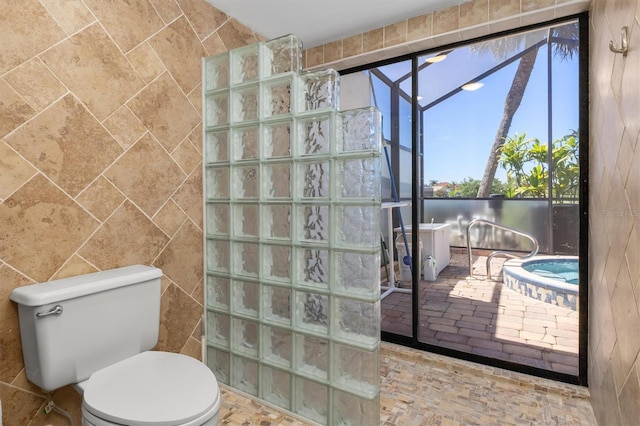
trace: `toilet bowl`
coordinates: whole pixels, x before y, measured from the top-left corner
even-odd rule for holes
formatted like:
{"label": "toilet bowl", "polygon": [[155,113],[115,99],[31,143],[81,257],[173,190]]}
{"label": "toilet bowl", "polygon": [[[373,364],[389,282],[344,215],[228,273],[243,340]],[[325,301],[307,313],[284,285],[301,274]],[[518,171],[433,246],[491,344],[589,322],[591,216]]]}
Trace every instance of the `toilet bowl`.
{"label": "toilet bowl", "polygon": [[83,395],[82,420],[84,426],[118,425],[123,426],[207,426],[216,424],[221,403],[220,389],[213,373],[204,363],[186,355],[151,350],[157,345],[159,332],[161,269],[147,266],[135,265],[90,274],[19,287],[12,291],[10,299],[18,304],[21,339],[27,378],[45,391],[51,391],[70,384]]}
{"label": "toilet bowl", "polygon": [[165,426],[192,426],[215,425],[220,404],[220,392],[214,375],[205,365],[188,356],[172,353],[151,351],[139,354],[95,372],[89,379],[76,385],[76,389],[83,393],[82,412],[83,424],[96,426],[109,425],[140,426],[144,425]]}

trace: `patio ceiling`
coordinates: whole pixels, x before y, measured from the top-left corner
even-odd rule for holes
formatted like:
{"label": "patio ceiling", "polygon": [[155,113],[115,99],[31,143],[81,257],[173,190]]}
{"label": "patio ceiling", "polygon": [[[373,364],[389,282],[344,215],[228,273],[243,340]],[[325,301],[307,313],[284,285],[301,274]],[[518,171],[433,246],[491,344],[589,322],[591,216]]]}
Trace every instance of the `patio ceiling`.
{"label": "patio ceiling", "polygon": [[[483,78],[508,65],[518,58],[523,52],[536,44],[545,42],[548,32],[545,28],[527,33],[525,38],[518,34],[520,47],[504,57],[497,57],[489,52],[489,44],[493,42],[501,43],[505,39],[499,39],[495,41],[487,41],[483,47],[477,48],[478,44],[440,51],[431,52],[419,58],[419,76],[421,84],[419,84],[419,105],[423,108],[428,108],[431,104],[460,91],[461,86],[470,82],[480,82]],[[399,83],[402,90],[408,98],[411,93],[411,62],[409,60],[378,67],[377,70],[393,83]],[[439,55],[446,55],[445,59],[440,62],[430,63],[426,60]],[[438,67],[446,64],[447,72],[439,72]],[[487,50],[488,54],[481,54],[482,49]]]}

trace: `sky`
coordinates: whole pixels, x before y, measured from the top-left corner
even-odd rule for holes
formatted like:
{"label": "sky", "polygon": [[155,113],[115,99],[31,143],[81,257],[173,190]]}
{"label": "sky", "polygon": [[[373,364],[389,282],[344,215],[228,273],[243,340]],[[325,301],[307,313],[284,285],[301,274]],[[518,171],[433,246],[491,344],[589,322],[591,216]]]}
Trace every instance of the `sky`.
{"label": "sky", "polygon": [[[502,116],[505,100],[518,64],[514,63],[490,76],[482,80],[483,88],[472,92],[463,91],[426,111],[424,115],[425,162],[425,182],[432,180],[461,182],[465,177],[481,178]],[[509,136],[526,133],[528,137],[538,138],[543,142],[547,142],[547,86],[546,47],[540,51],[521,104],[514,118],[509,131]],[[570,63],[555,61],[552,74],[553,90],[553,138],[557,139],[578,128],[578,107],[577,58]],[[506,171],[499,166],[496,177],[506,182]]]}

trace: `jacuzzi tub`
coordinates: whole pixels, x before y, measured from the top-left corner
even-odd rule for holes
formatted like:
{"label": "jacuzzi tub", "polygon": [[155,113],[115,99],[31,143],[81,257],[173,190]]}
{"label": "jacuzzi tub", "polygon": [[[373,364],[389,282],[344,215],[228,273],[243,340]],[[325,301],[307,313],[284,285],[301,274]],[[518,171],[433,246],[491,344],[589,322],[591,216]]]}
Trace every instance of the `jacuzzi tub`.
{"label": "jacuzzi tub", "polygon": [[503,264],[503,282],[508,288],[532,298],[555,305],[576,310],[578,302],[578,256],[536,256],[526,259],[510,259]]}

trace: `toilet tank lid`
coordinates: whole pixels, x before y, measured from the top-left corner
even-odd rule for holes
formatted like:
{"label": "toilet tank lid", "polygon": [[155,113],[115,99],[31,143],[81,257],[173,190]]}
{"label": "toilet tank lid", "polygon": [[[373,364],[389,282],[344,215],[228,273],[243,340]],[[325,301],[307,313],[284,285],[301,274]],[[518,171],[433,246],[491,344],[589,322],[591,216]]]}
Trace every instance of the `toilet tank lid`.
{"label": "toilet tank lid", "polygon": [[45,282],[16,288],[11,292],[10,299],[19,304],[27,306],[40,306],[63,301],[129,285],[156,279],[162,277],[162,271],[158,268],[142,265],[133,265],[124,267]]}

